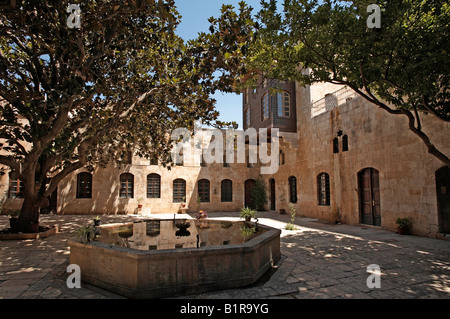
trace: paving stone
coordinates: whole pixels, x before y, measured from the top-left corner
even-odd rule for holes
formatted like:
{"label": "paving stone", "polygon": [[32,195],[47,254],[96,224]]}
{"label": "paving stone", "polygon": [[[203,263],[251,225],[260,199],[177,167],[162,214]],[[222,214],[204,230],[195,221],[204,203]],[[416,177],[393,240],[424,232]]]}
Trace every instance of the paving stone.
{"label": "paving stone", "polygon": [[[403,237],[391,232],[375,229],[362,230],[360,226],[323,224],[299,217],[297,223],[301,230],[287,234],[281,238],[282,259],[277,263],[278,269],[264,285],[206,293],[196,296],[203,298],[241,299],[256,298],[329,298],[360,299],[364,298],[389,299],[450,299],[450,246],[448,241],[412,236]],[[63,216],[47,215],[42,218],[61,225],[61,232],[46,239],[0,242],[0,298],[97,299],[124,298],[111,292],[82,283],[82,289],[69,289],[65,281],[67,277],[66,268],[69,263],[69,249],[67,240],[72,237],[73,229],[89,222],[93,216]],[[373,263],[378,264],[382,272],[380,289],[368,289],[366,282],[368,277],[367,266]],[[269,212],[261,212],[260,220],[283,226],[289,220],[289,216],[275,215]],[[126,221],[127,216],[105,216],[101,222]],[[237,213],[211,213],[217,216],[235,216]],[[0,224],[8,224],[7,217],[0,216]],[[194,294],[188,298],[197,298]]]}

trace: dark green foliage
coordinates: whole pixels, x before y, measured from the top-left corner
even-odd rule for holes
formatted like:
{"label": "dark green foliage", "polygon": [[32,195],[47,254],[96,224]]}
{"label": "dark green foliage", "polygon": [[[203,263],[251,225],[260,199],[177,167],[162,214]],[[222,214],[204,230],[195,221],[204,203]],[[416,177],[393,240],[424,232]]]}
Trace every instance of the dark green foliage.
{"label": "dark green foliage", "polygon": [[255,185],[251,191],[251,197],[255,206],[255,208],[259,211],[265,210],[265,206],[268,202],[266,188],[264,182],[261,178],[258,178],[255,183]]}

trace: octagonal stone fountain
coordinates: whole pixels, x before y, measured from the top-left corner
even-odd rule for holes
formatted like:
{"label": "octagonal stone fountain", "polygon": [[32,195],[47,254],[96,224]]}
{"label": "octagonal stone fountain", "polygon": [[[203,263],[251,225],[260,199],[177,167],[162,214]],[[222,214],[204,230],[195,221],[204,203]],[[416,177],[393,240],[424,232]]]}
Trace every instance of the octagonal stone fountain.
{"label": "octagonal stone fountain", "polygon": [[241,287],[253,284],[272,267],[280,258],[280,230],[258,224],[236,221],[212,220],[186,220],[150,219],[127,223],[100,226],[100,238],[86,245],[75,241],[70,241],[70,263],[80,265],[82,281],[125,296],[129,298],[158,298],[220,290]]}

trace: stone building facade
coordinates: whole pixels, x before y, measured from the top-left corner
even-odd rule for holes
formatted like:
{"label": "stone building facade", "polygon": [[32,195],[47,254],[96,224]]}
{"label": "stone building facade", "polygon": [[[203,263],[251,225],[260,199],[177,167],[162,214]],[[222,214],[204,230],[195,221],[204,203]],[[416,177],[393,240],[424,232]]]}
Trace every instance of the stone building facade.
{"label": "stone building facade", "polygon": [[[291,201],[298,215],[330,221],[378,227],[395,231],[397,217],[411,218],[413,234],[441,238],[450,232],[450,169],[429,154],[419,138],[410,131],[405,117],[391,115],[356,95],[349,88],[328,84],[318,84],[302,87],[292,82],[268,81],[244,92],[242,104],[244,129],[251,127],[272,129],[277,127],[280,132],[279,169],[275,174],[260,175],[260,163],[215,163],[206,165],[186,162],[170,170],[138,157],[133,157],[131,164],[118,167],[113,165],[90,172],[82,169],[65,178],[49,201],[50,209],[59,214],[127,214],[140,212],[146,214],[208,211],[238,211],[249,202],[249,191],[257,178],[262,178],[266,185],[268,199],[267,210],[288,211]],[[436,147],[446,154],[450,154],[450,124],[436,119],[431,115],[422,114],[422,126]],[[7,173],[0,177],[0,191],[3,196],[3,212],[20,208],[22,199],[15,197],[19,190],[18,181]]]}

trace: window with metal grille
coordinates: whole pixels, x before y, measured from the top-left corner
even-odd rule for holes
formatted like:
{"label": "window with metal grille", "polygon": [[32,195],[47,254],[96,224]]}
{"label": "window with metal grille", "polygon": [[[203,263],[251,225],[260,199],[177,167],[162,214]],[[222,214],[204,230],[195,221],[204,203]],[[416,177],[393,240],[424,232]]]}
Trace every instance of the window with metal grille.
{"label": "window with metal grille", "polygon": [[284,91],[285,92],[280,92],[276,93],[277,107],[277,112],[279,117],[290,117],[290,95],[289,93]]}
{"label": "window with metal grille", "polygon": [[224,179],[226,180],[222,180],[221,185],[221,202],[232,202],[232,181],[228,179]]}
{"label": "window with metal grille", "polygon": [[318,205],[323,206],[329,206],[330,204],[330,186],[329,175],[326,173],[320,173],[317,177],[318,200]]}
{"label": "window with metal grille", "polygon": [[210,181],[206,179],[202,179],[198,181],[198,198],[200,198],[200,201],[203,202],[209,202],[210,200]]}
{"label": "window with metal grille", "polygon": [[87,172],[82,172],[77,175],[77,190],[76,197],[79,198],[92,198],[92,174]]}
{"label": "window with metal grille", "polygon": [[160,175],[156,174],[151,174],[147,175],[147,198],[160,198],[161,192],[161,179]]}
{"label": "window with metal grille", "polygon": [[290,202],[293,203],[297,203],[297,180],[295,176],[291,176],[288,180],[289,186],[289,190]]}
{"label": "window with metal grille", "polygon": [[17,178],[17,174],[15,172],[11,172],[9,177],[10,179],[10,185],[8,195],[9,198],[24,198],[24,195],[25,185]]}
{"label": "window with metal grille", "polygon": [[120,198],[133,198],[134,196],[134,175],[130,173],[124,173],[120,175]]}
{"label": "window with metal grille", "polygon": [[261,119],[262,121],[266,120],[269,116],[269,94],[267,93],[265,93],[262,98],[261,111],[262,118]]}
{"label": "window with metal grille", "polygon": [[175,179],[173,182],[173,201],[174,203],[178,203],[185,202],[186,200],[186,181],[183,179]]}

